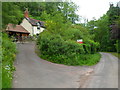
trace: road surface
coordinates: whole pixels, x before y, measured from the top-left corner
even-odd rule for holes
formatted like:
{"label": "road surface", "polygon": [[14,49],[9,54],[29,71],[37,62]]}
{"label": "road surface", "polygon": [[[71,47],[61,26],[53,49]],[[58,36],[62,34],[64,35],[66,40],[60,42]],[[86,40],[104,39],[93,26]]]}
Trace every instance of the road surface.
{"label": "road surface", "polygon": [[17,44],[18,52],[15,63],[16,71],[14,72],[13,87],[14,88],[109,88],[117,88],[118,86],[118,62],[117,58],[107,53],[101,53],[102,55],[101,61],[96,65],[94,66],[68,66],[60,64],[55,64],[41,59],[36,55],[35,50],[35,44],[32,42],[33,43]]}
{"label": "road surface", "polygon": [[118,58],[108,53],[101,53],[102,55],[101,61],[95,66],[94,71],[90,76],[89,80],[87,80],[83,87],[84,88],[118,88]]}

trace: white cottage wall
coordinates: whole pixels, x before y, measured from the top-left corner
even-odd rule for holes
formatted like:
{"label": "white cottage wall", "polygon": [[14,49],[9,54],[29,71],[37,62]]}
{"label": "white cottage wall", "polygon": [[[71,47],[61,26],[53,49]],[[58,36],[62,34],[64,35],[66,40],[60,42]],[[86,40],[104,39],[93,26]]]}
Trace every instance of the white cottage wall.
{"label": "white cottage wall", "polygon": [[37,29],[37,26],[33,26],[34,34],[35,35],[40,33],[40,31],[41,30]]}
{"label": "white cottage wall", "polygon": [[34,34],[32,25],[24,18],[21,24],[20,25],[24,27],[29,33],[30,31],[30,35],[33,36],[33,34]]}
{"label": "white cottage wall", "polygon": [[41,27],[40,28],[40,33],[44,31],[45,29]]}
{"label": "white cottage wall", "polygon": [[37,26],[33,26],[34,34],[35,35],[40,33],[43,32],[44,28],[40,27],[40,29],[37,29]]}

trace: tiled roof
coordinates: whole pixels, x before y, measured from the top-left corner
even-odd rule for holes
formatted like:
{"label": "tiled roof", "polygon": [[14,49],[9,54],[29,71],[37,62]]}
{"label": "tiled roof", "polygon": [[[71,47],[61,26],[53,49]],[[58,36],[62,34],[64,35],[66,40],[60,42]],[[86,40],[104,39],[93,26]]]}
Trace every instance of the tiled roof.
{"label": "tiled roof", "polygon": [[37,23],[39,23],[41,27],[45,27],[44,24],[44,22],[39,20],[28,18],[26,16],[26,19],[32,24],[30,25],[37,26]]}
{"label": "tiled roof", "polygon": [[20,25],[18,25],[8,24],[6,31],[18,32],[25,33],[29,33],[25,28]]}

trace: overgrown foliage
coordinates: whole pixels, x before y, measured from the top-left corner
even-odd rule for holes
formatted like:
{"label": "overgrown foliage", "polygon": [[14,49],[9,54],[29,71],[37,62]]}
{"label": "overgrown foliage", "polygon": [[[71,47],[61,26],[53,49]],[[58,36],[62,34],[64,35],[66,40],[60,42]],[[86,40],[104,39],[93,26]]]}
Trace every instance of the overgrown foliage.
{"label": "overgrown foliage", "polygon": [[119,5],[115,6],[112,4],[110,4],[110,7],[106,14],[103,15],[100,19],[96,20],[91,20],[91,21],[87,23],[87,28],[88,26],[89,31],[93,37],[95,41],[99,42],[100,44],[100,51],[115,52],[119,52],[120,47],[117,46],[119,46],[120,32],[120,26],[119,28],[120,24],[120,7],[117,6]]}
{"label": "overgrown foliage", "polygon": [[2,88],[11,88],[12,86],[12,81],[13,75],[12,77],[13,73],[13,72],[15,69],[13,65],[13,61],[14,61],[16,54],[15,56],[16,50],[16,44],[11,41],[8,37],[7,34],[3,33],[2,34]]}
{"label": "overgrown foliage", "polygon": [[[45,31],[40,34],[37,41],[38,47],[40,51],[40,56],[43,58],[55,63],[59,63],[69,65],[92,65],[98,62],[100,57],[100,55],[99,54],[95,54],[97,51],[99,47],[99,43],[94,41],[90,35],[87,29],[81,25],[73,25],[68,21],[66,22],[64,18],[64,16],[60,15],[62,14],[58,12],[58,13],[54,15],[54,18],[49,15],[44,15],[48,17],[47,18],[45,22],[46,22],[46,27],[47,27]],[[81,44],[77,43],[78,38],[79,39],[83,39],[84,43],[85,44]],[[96,59],[94,60],[93,58],[95,55]],[[65,22],[67,23],[64,23]]]}
{"label": "overgrown foliage", "polygon": [[2,25],[4,29],[8,23],[12,23],[17,24],[21,22],[23,17],[23,15],[22,11],[21,11],[19,6],[16,5],[12,2],[6,2],[2,3]]}
{"label": "overgrown foliage", "polygon": [[118,53],[120,53],[120,40],[116,40],[116,44],[115,45],[117,52]]}
{"label": "overgrown foliage", "polygon": [[[68,33],[69,35],[69,29],[67,33],[65,36],[61,36],[60,34],[55,34],[48,31],[46,31],[40,34],[40,36],[39,36],[37,44],[38,44],[38,48],[40,49],[40,56],[43,58],[55,63],[59,63],[69,65],[92,65],[98,62],[100,58],[100,55],[98,54],[93,54],[96,53],[97,49],[97,48],[99,45],[100,44],[96,43],[92,40],[89,40],[85,42],[87,43],[81,44],[77,43],[75,39],[68,36],[67,38]],[[74,31],[73,35],[79,33],[80,35],[80,32],[78,32]],[[96,59],[93,58],[96,57]]]}
{"label": "overgrown foliage", "polygon": [[[74,3],[70,2],[3,2],[2,5],[2,17],[3,21],[2,23],[4,27],[9,23],[11,23],[20,24],[23,18],[24,18],[23,13],[27,7],[29,11],[29,16],[35,19],[37,19],[43,21],[47,19],[48,18],[44,18],[44,16],[45,14],[50,15],[52,16],[50,17],[54,17],[54,16],[57,12],[61,13],[62,16],[64,16],[64,20],[67,21],[71,21],[69,22],[75,23],[76,20],[78,20],[78,15],[74,12],[77,10],[77,6]],[[46,17],[48,17],[47,15]]]}

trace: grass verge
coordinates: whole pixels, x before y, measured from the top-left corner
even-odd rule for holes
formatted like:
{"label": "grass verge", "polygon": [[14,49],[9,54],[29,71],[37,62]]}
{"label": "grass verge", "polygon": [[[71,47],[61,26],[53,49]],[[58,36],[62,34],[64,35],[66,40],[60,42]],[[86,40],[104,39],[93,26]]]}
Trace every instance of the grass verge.
{"label": "grass verge", "polygon": [[73,56],[71,55],[68,57],[67,57],[64,55],[57,55],[57,54],[53,56],[45,55],[40,55],[40,51],[38,49],[36,44],[35,51],[35,53],[41,58],[48,61],[59,64],[69,65],[70,67],[70,65],[75,66],[91,66],[96,64],[100,61],[101,55],[100,53],[90,54],[78,54]]}
{"label": "grass verge", "polygon": [[100,60],[101,55],[98,53],[94,53],[96,54],[87,54],[83,55],[85,54],[81,54],[75,55],[76,56],[69,58],[71,57],[67,57],[63,55],[56,55],[52,56],[44,55],[40,55],[41,58],[54,63],[61,64],[69,65],[70,67],[70,65],[75,66],[80,66],[78,65],[83,66],[91,66],[97,64]]}

